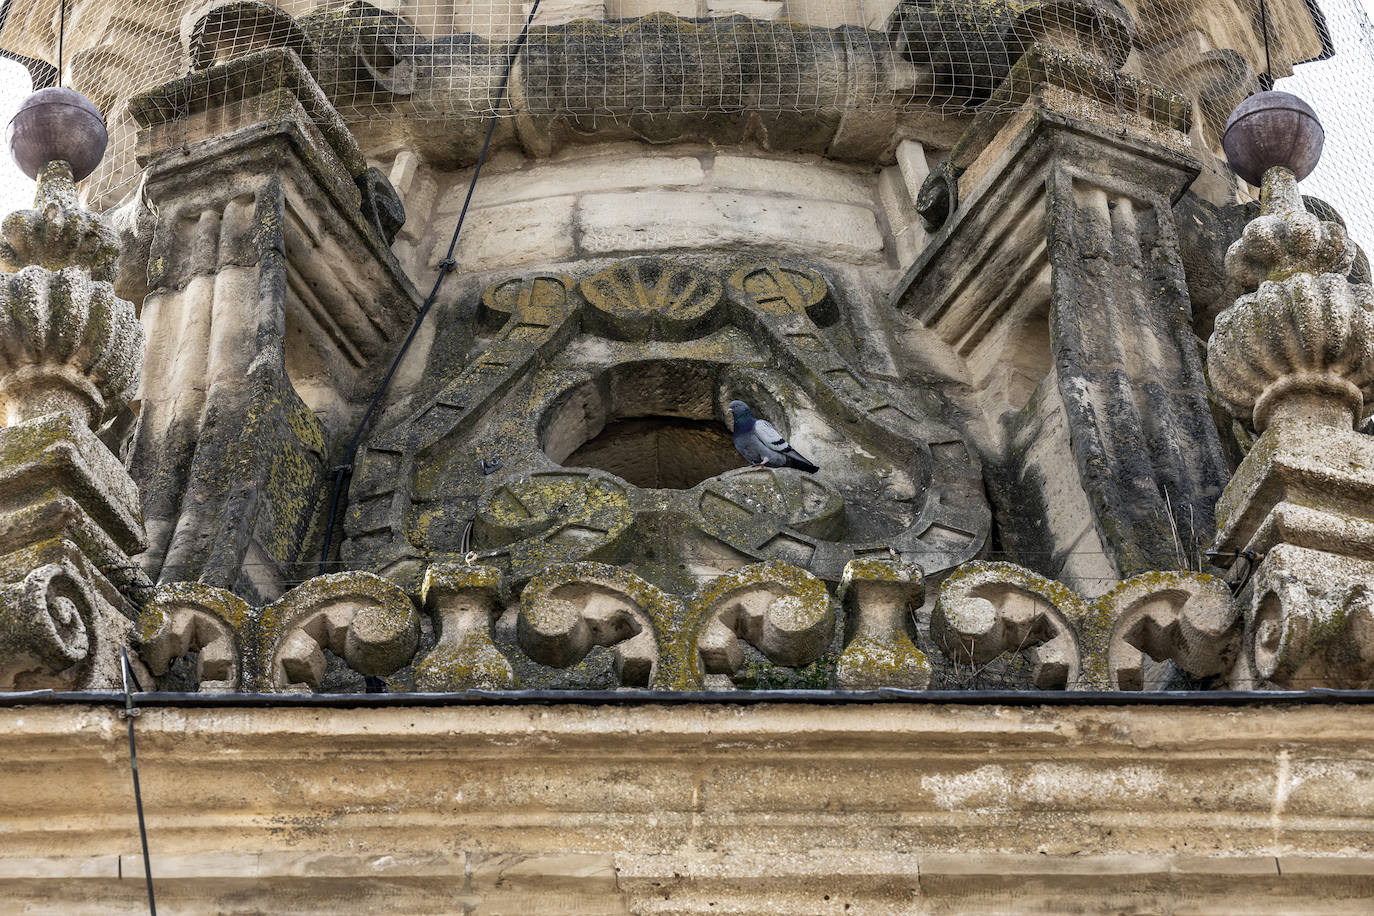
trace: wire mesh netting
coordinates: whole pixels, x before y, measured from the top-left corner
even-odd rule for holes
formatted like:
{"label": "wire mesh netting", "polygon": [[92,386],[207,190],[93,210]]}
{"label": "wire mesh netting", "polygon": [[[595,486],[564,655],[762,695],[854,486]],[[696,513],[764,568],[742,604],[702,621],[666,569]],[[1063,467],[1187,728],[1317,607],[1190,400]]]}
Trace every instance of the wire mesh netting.
{"label": "wire mesh netting", "polygon": [[[55,63],[59,30],[66,29],[63,81],[91,97],[111,121],[112,149],[88,192],[108,204],[136,175],[128,100],[140,92],[261,48],[286,46],[298,54],[348,124],[396,118],[449,124],[491,116],[566,117],[584,131],[611,121],[670,115],[878,110],[967,119],[974,111],[1022,106],[1031,86],[1018,87],[1018,61],[1034,43],[1075,54],[1178,94],[1194,106],[1194,144],[1215,152],[1230,109],[1271,75],[1281,80],[1296,72],[1295,88],[1315,103],[1338,155],[1329,157],[1313,183],[1360,221],[1374,206],[1359,176],[1374,156],[1370,86],[1374,84],[1374,33],[1358,0],[1036,0],[541,0],[504,104],[499,89],[507,61],[532,9],[530,3],[507,0],[381,0],[373,3],[308,0],[34,0],[9,3],[0,46],[14,54]],[[247,68],[223,91],[247,92],[254,73]],[[1232,180],[1214,155],[1203,165],[1222,181]]]}

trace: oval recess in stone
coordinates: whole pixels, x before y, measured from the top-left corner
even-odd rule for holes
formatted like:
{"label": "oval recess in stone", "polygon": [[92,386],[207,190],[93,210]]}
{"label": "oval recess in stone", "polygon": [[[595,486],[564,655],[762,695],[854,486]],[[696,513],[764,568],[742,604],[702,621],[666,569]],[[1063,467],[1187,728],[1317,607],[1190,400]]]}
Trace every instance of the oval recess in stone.
{"label": "oval recess in stone", "polygon": [[683,341],[705,336],[720,327],[724,316],[721,283],[709,274],[690,266],[658,258],[624,260],[581,282],[580,291],[590,306],[587,322],[588,330],[613,339]]}
{"label": "oval recess in stone", "polygon": [[823,327],[834,323],[838,315],[828,282],[820,273],[804,266],[773,261],[749,265],[734,273],[729,280],[730,286],[755,308],[763,312],[780,317],[801,314],[808,316],[815,324]]}

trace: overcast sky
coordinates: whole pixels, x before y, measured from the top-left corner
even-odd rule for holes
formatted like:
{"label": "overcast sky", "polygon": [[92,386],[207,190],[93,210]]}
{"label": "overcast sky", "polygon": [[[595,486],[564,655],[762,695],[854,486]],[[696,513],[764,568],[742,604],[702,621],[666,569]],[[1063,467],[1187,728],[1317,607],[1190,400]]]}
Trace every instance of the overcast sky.
{"label": "overcast sky", "polygon": [[[1369,31],[1369,19],[1374,19],[1374,0],[1360,0],[1371,15],[1362,22],[1357,19],[1352,0],[1322,0],[1338,54],[1331,61],[1299,66],[1296,78],[1282,81],[1277,87],[1301,95],[1320,114],[1326,131],[1325,153],[1315,173],[1304,182],[1304,190],[1328,200],[1343,214],[1356,241],[1374,255],[1374,124],[1374,32]],[[0,214],[32,203],[33,185],[13,164],[6,152],[0,153]],[[12,61],[0,58],[0,124],[8,124],[16,107],[30,90],[26,69]]]}

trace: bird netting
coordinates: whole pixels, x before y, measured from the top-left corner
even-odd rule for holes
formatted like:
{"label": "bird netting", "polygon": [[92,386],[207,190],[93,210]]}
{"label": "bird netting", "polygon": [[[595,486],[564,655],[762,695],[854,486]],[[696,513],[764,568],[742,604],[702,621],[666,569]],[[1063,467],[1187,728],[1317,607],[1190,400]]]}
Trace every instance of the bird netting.
{"label": "bird netting", "polygon": [[[886,111],[965,119],[979,110],[1024,104],[1025,93],[1016,92],[1017,62],[1034,43],[1073,52],[1176,93],[1193,104],[1195,143],[1215,151],[1231,108],[1270,77],[1297,75],[1302,91],[1321,114],[1331,146],[1343,148],[1315,177],[1314,186],[1339,189],[1344,208],[1370,213],[1370,199],[1354,171],[1372,158],[1374,36],[1357,0],[1034,0],[541,0],[504,95],[502,81],[532,4],[509,0],[334,0],[34,0],[8,3],[0,46],[13,55],[56,64],[59,32],[65,32],[62,80],[93,99],[111,123],[112,151],[88,191],[107,203],[135,174],[128,100],[138,93],[263,47],[286,46],[297,52],[347,124],[398,118],[449,124],[488,117],[565,116],[586,124],[678,114]],[[223,91],[245,92],[245,71]],[[1205,166],[1228,180],[1214,156]]]}

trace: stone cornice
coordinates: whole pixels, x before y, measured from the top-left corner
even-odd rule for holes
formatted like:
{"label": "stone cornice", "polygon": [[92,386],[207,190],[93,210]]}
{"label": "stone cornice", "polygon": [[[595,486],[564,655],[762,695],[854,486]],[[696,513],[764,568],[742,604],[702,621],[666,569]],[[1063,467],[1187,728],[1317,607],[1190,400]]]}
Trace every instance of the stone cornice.
{"label": "stone cornice", "polygon": [[[1209,898],[1233,912],[1305,898],[1353,899],[1374,881],[1374,803],[1366,790],[1374,706],[958,706],[914,703],[833,706],[779,705],[475,706],[420,709],[144,708],[135,726],[158,901],[198,909],[251,901],[270,910],[328,877],[332,893],[368,898],[386,888],[393,911],[425,911],[438,894],[460,894],[479,906],[519,900],[522,913],[557,890],[567,912],[713,911],[712,900],[774,900],[783,912],[827,912],[823,895],[866,912],[978,911],[978,906],[1099,904],[1107,887],[1127,905],[1149,910]],[[0,891],[7,900],[99,898],[115,913],[144,905],[123,724],[112,707],[51,706],[0,709],[7,773],[0,791]]]}

